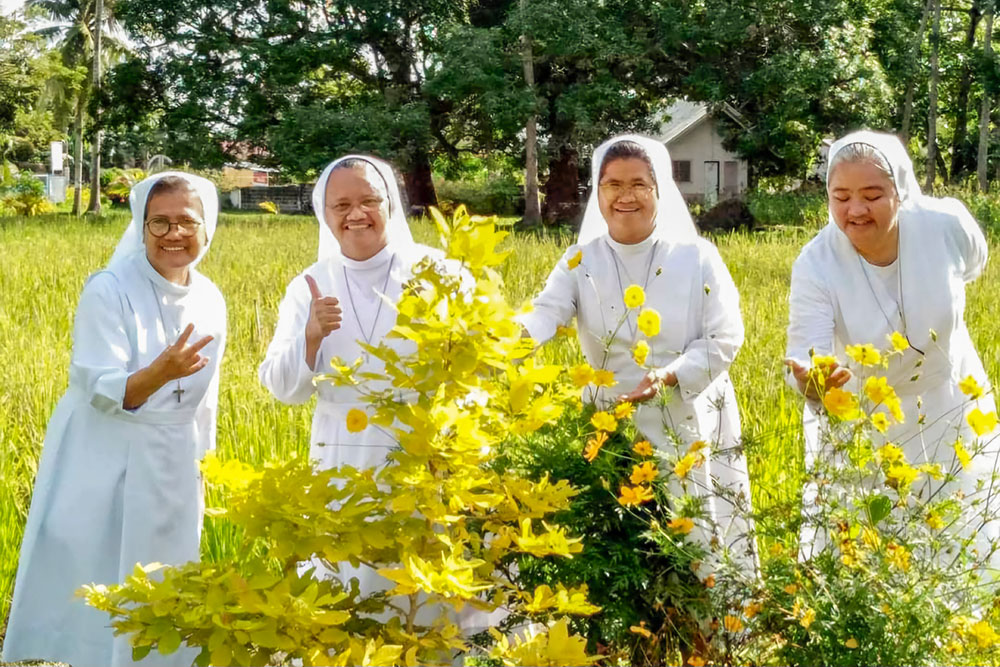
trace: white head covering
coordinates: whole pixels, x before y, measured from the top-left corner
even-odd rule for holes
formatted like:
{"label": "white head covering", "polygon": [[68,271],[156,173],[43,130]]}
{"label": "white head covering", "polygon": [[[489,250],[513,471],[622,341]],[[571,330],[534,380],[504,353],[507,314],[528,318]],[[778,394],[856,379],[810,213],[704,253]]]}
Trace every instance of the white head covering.
{"label": "white head covering", "polygon": [[156,182],[168,176],[176,176],[188,182],[201,201],[206,234],[206,242],[199,255],[191,265],[192,269],[204,257],[208,250],[215,231],[218,217],[219,205],[217,190],[212,182],[200,176],[187,173],[174,171],[164,171],[148,177],[132,187],[130,194],[131,222],[119,242],[111,258],[111,262],[145,251],[143,232],[147,202],[151,188]]}
{"label": "white head covering", "polygon": [[634,142],[642,146],[650,160],[658,194],[657,209],[652,236],[670,241],[689,240],[697,238],[697,232],[685,201],[672,177],[672,163],[666,146],[657,140],[636,134],[622,134],[609,139],[596,148],[592,160],[591,191],[578,237],[577,243],[583,245],[609,232],[598,202],[598,188],[601,166],[605,155],[614,144],[625,141]]}
{"label": "white head covering", "polygon": [[319,223],[319,239],[318,260],[341,257],[341,251],[339,243],[325,220],[325,200],[327,183],[332,172],[337,165],[348,160],[357,160],[365,162],[370,166],[365,169],[367,179],[374,189],[383,195],[387,209],[383,209],[386,225],[386,237],[391,245],[397,247],[409,246],[415,244],[407,221],[397,180],[392,168],[388,163],[370,156],[351,154],[339,158],[330,163],[322,172],[313,189],[312,202],[315,215]]}
{"label": "white head covering", "polygon": [[[904,145],[896,135],[863,130],[850,133],[839,139],[831,145],[828,155],[827,166],[827,183],[829,183],[830,176],[835,163],[835,157],[838,152],[853,144],[864,144],[870,146],[882,155],[890,169],[900,202],[901,207],[917,205],[923,197],[915,173],[913,165]],[[829,219],[833,223],[832,212]]]}

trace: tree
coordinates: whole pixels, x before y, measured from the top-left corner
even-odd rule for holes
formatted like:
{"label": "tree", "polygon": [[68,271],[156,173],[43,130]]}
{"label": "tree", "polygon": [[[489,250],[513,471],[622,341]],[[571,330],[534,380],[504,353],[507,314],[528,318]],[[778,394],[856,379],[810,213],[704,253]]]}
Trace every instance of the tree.
{"label": "tree", "polygon": [[933,0],[933,18],[931,40],[929,104],[928,119],[927,153],[925,189],[928,193],[933,192],[936,170],[936,161],[938,156],[937,137],[938,87],[940,79],[940,72],[938,66],[941,37],[941,0]]}

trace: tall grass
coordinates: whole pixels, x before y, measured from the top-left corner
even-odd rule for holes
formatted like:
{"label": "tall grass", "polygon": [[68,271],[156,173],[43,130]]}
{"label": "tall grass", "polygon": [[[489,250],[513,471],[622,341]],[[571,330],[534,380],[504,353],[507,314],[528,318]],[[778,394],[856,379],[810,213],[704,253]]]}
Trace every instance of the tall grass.
{"label": "tall grass", "polygon": [[[39,453],[49,415],[66,386],[74,310],[86,276],[105,264],[126,224],[126,214],[115,212],[99,225],[57,215],[33,219],[0,219],[0,366],[4,371],[0,384],[0,620],[6,617],[23,529]],[[255,463],[307,454],[312,405],[290,407],[275,402],[257,380],[257,369],[273,331],[279,302],[290,279],[315,260],[316,223],[308,217],[224,214],[211,250],[201,268],[227,296],[229,344],[222,368],[218,445],[221,455]],[[802,464],[799,399],[784,385],[782,359],[787,318],[787,294],[791,263],[812,229],[783,228],[751,234],[737,234],[715,238],[740,290],[747,340],[731,371],[740,405],[755,502],[762,508],[795,501]],[[572,237],[564,234],[514,234],[507,244],[513,252],[503,270],[508,297],[516,305],[536,292]],[[967,319],[992,377],[1000,370],[1000,344],[993,338],[1000,315],[991,305],[1000,277],[996,262],[971,291]],[[203,556],[215,559],[234,553],[239,538],[222,524],[209,521],[203,535]],[[574,341],[561,340],[544,348],[546,358],[561,361],[575,360],[580,353]],[[438,244],[429,223],[417,222],[413,226],[418,241]]]}

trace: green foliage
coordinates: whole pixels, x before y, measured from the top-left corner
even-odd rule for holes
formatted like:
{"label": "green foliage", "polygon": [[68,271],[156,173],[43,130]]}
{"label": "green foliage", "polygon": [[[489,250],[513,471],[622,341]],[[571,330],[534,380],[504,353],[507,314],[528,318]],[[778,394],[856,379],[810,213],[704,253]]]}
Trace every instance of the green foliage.
{"label": "green foliage", "polygon": [[0,211],[6,209],[14,215],[30,217],[53,211],[53,207],[46,197],[43,183],[31,174],[26,172],[21,174],[10,188],[6,189],[7,194],[0,201]]}
{"label": "green foliage", "polygon": [[102,171],[100,178],[102,194],[106,195],[113,203],[120,205],[126,204],[132,187],[148,176],[143,169],[132,169],[110,168]]}
{"label": "green foliage", "polygon": [[504,177],[486,178],[482,180],[472,181],[455,181],[439,180],[434,183],[441,209],[448,211],[453,210],[460,201],[471,211],[477,213],[492,213],[509,216],[517,215],[523,212],[523,186],[516,178]]}

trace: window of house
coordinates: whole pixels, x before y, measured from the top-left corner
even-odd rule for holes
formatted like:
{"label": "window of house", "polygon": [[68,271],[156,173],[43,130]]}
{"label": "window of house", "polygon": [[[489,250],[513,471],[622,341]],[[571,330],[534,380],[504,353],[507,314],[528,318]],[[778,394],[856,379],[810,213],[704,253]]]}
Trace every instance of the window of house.
{"label": "window of house", "polygon": [[691,183],[691,161],[687,160],[672,160],[673,175],[675,182]]}

